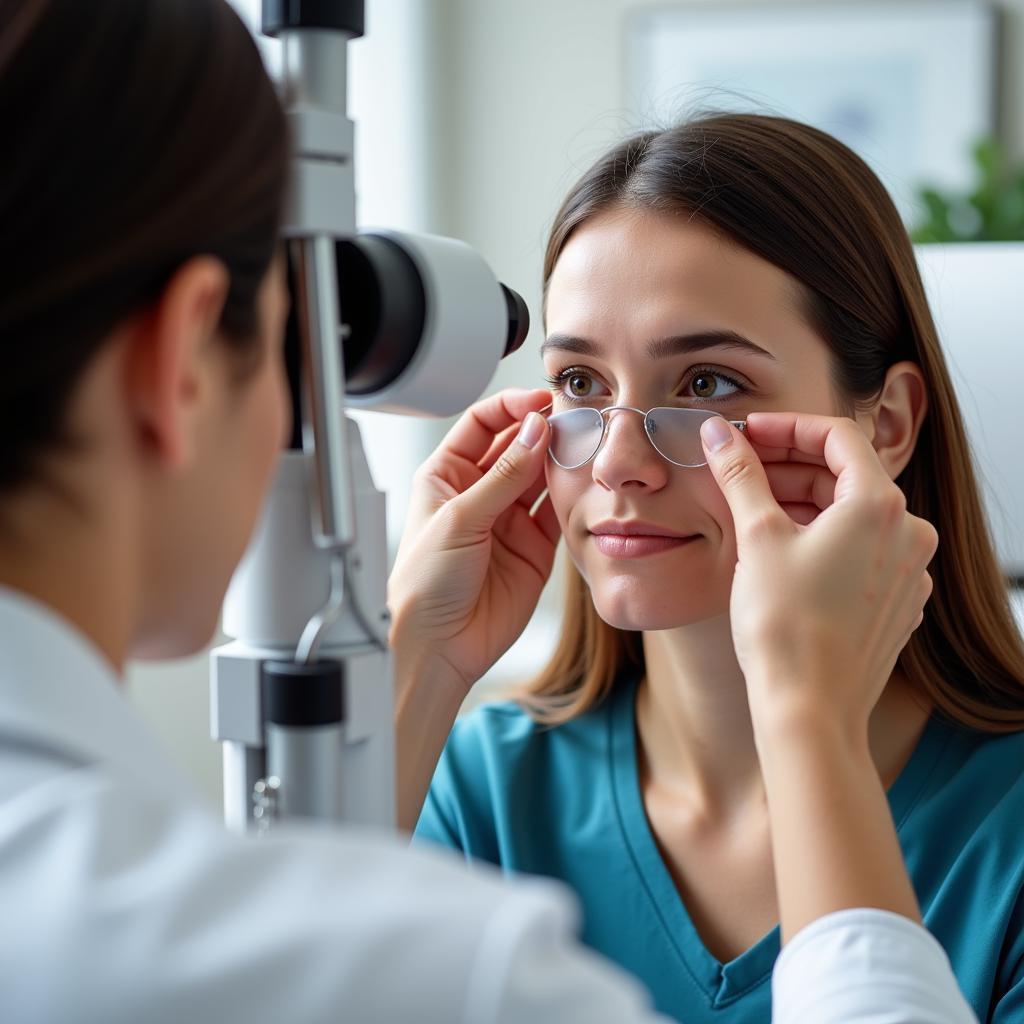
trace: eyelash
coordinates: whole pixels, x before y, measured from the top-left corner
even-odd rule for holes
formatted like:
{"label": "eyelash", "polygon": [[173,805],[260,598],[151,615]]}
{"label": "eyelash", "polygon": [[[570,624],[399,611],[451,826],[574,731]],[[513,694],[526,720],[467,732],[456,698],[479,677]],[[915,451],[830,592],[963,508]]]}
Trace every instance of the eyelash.
{"label": "eyelash", "polygon": [[[558,397],[570,403],[585,403],[588,399],[570,395],[561,390],[561,386],[571,377],[579,375],[594,379],[594,374],[585,368],[577,366],[570,366],[556,374],[545,376],[550,389],[558,393]],[[681,385],[688,385],[694,378],[703,374],[715,377],[736,388],[739,394],[746,394],[750,389],[740,381],[726,373],[709,366],[696,366],[689,370]],[[724,399],[709,398],[703,399],[697,396],[686,396],[691,401],[710,404]],[[726,399],[733,399],[736,395],[727,395]]]}

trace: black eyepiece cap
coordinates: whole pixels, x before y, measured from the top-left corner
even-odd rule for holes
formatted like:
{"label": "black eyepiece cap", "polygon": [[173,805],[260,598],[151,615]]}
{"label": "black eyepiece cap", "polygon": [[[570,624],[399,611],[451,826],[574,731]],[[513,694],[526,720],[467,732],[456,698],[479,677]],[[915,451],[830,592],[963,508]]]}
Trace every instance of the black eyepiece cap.
{"label": "black eyepiece cap", "polygon": [[505,285],[500,284],[506,301],[508,316],[508,330],[506,344],[503,357],[506,357],[519,349],[526,339],[530,325],[530,318],[528,308],[524,299],[516,292]]}

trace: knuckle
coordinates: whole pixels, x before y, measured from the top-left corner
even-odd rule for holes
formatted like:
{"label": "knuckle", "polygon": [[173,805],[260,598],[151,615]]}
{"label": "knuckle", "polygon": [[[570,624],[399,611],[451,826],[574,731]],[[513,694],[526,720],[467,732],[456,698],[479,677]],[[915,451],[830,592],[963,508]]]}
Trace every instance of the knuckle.
{"label": "knuckle", "polygon": [[465,530],[470,519],[471,511],[464,499],[460,496],[447,501],[436,513],[437,517],[436,527],[439,536],[456,536]]}
{"label": "knuckle", "polygon": [[506,450],[497,460],[491,470],[492,475],[500,479],[511,482],[517,479],[519,475],[517,462],[513,456]]}
{"label": "knuckle", "polygon": [[744,529],[744,534],[751,540],[756,541],[773,537],[778,529],[778,518],[767,510],[756,514],[749,520]]}
{"label": "knuckle", "polygon": [[929,522],[925,520],[917,520],[921,524],[918,528],[922,552],[929,562],[937,551],[939,543],[939,534],[935,527]]}
{"label": "knuckle", "polygon": [[741,455],[728,457],[721,463],[718,470],[719,478],[723,485],[727,487],[741,487],[751,480],[753,468],[748,459]]}
{"label": "knuckle", "polygon": [[916,561],[919,566],[923,567],[931,562],[938,548],[938,533],[934,526],[927,521],[914,516],[909,516],[906,531],[904,535],[906,547],[912,559]]}
{"label": "knuckle", "polygon": [[888,487],[884,487],[862,499],[862,506],[866,515],[881,524],[888,524],[900,519],[906,514],[907,508],[905,494],[897,487],[893,485]]}
{"label": "knuckle", "polygon": [[428,459],[420,464],[414,472],[413,477],[413,481],[414,485],[421,485],[436,475],[436,468],[433,457]]}
{"label": "knuckle", "polygon": [[894,485],[884,488],[878,499],[878,511],[888,521],[898,520],[906,514],[907,510],[906,498],[902,490]]}

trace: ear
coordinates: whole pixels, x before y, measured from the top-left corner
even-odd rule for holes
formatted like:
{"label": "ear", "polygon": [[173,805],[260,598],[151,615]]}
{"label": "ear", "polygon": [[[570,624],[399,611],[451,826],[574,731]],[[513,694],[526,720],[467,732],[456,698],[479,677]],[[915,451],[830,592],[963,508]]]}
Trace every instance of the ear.
{"label": "ear", "polygon": [[880,395],[872,409],[857,415],[857,421],[865,431],[890,477],[896,479],[911,459],[928,406],[927,392],[922,371],[915,362],[902,361],[889,368]]}
{"label": "ear", "polygon": [[194,436],[196,416],[209,389],[216,362],[210,359],[210,344],[214,339],[229,286],[229,276],[223,264],[210,256],[193,257],[175,272],[157,302],[137,323],[129,341],[126,382],[130,407],[135,417],[140,437],[149,454],[168,468],[176,471],[190,464],[196,445]]}

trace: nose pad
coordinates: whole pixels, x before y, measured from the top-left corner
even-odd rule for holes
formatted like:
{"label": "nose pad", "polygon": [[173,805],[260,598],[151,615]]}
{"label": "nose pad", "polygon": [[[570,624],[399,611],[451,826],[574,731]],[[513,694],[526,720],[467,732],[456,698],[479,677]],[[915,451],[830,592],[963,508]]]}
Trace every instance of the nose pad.
{"label": "nose pad", "polygon": [[608,414],[608,424],[602,444],[593,461],[593,478],[613,490],[631,484],[658,489],[667,482],[669,465],[657,452],[645,432],[643,415],[629,410],[616,410]]}

